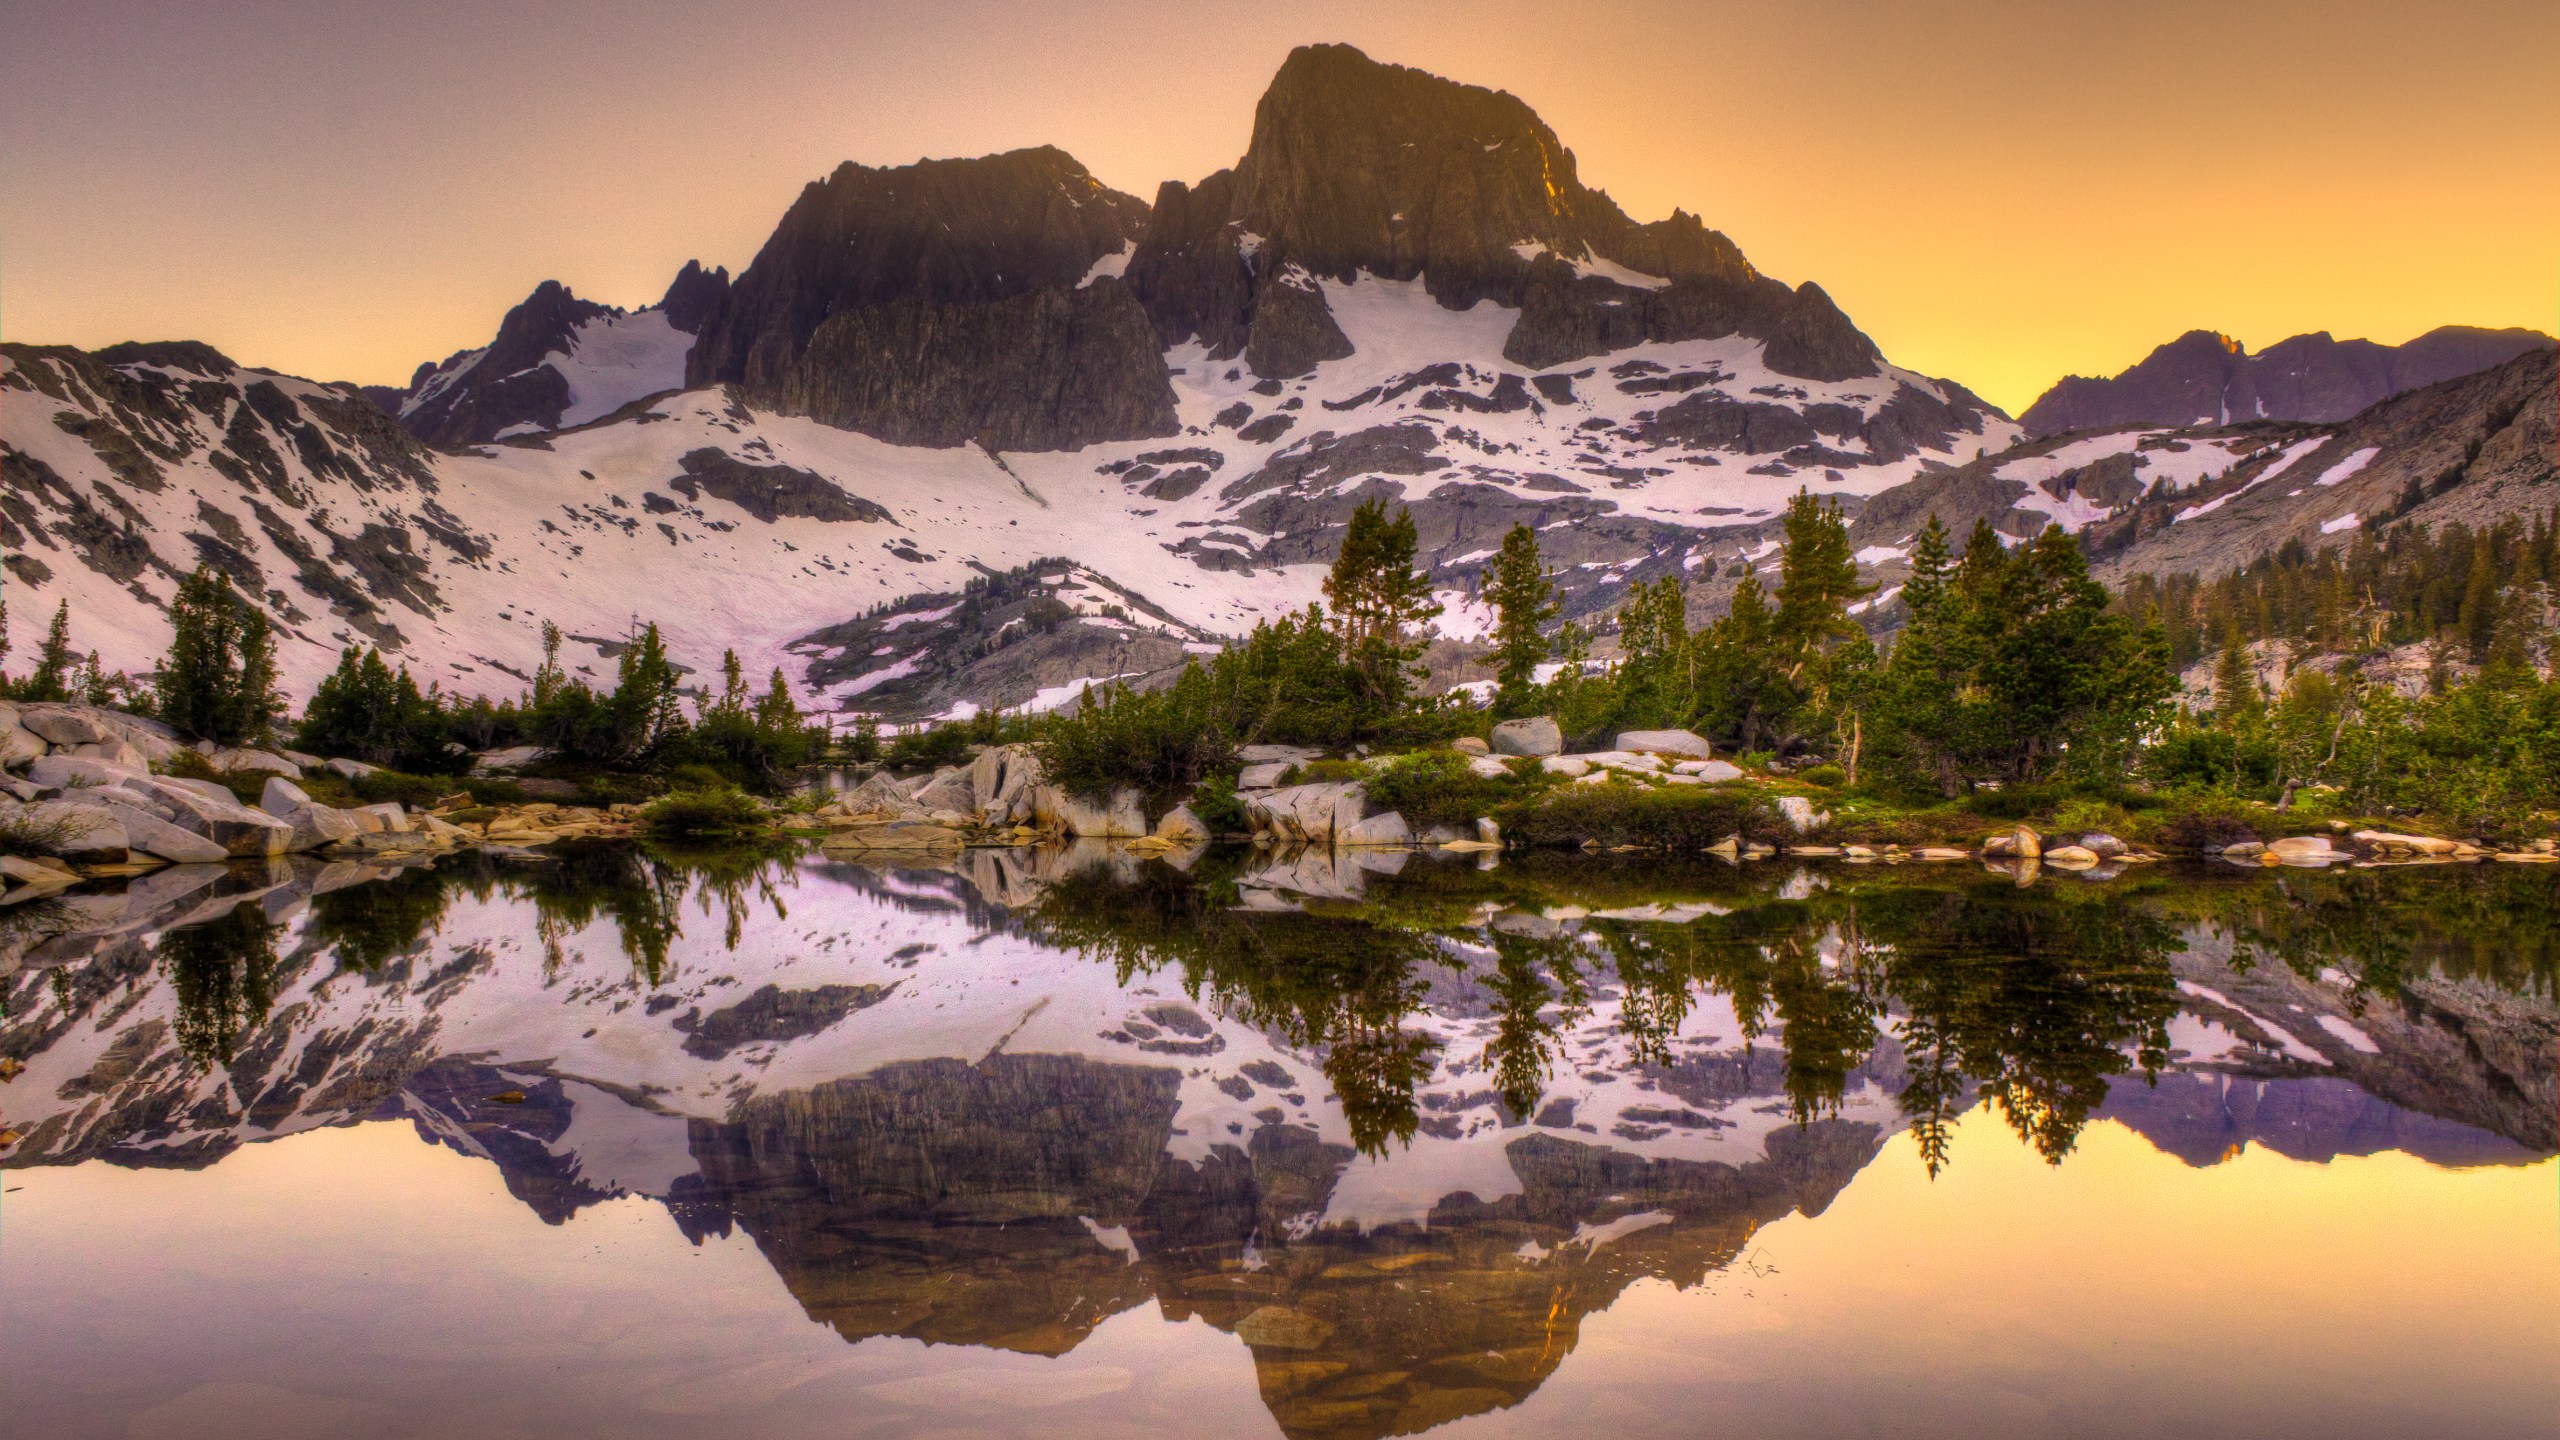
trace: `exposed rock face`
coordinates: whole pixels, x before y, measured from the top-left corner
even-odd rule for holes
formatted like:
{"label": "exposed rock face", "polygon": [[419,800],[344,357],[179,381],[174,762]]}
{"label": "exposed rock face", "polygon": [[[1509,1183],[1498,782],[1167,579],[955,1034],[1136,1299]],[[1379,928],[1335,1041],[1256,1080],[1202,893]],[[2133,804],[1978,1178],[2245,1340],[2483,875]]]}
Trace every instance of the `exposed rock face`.
{"label": "exposed rock face", "polygon": [[2020,417],[2032,435],[2129,424],[2220,424],[2255,419],[2325,422],[2342,421],[2389,397],[2499,365],[2531,350],[2552,347],[2552,338],[2527,329],[2491,330],[2447,325],[2394,348],[2365,340],[2336,341],[2326,332],[2295,336],[2252,356],[2239,341],[2207,330],[2190,331],[2113,378],[2067,377],[2046,393]]}
{"label": "exposed rock face", "polygon": [[1172,433],[1173,405],[1165,368],[1144,316],[1096,263],[1127,250],[1147,224],[1145,203],[1104,187],[1063,151],[1045,147],[974,159],[928,161],[888,170],[848,164],[804,190],[764,248],[704,319],[687,375],[691,384],[727,383],[821,421],[907,443],[954,445],[982,439],[1001,448],[1044,449]]}
{"label": "exposed rock face", "polygon": [[835,313],[814,332],[801,356],[782,377],[777,396],[784,410],[900,444],[944,447],[975,442],[993,450],[1063,449],[1100,441],[1171,435],[1179,430],[1166,370],[1145,312],[1119,283],[1106,279],[1084,288],[1051,287],[980,305],[939,305],[915,299]]}
{"label": "exposed rock face", "polygon": [[675,329],[688,334],[699,334],[703,323],[727,296],[731,282],[726,266],[706,272],[698,260],[688,260],[668,289],[659,306]]}
{"label": "exposed rock face", "polygon": [[[567,377],[541,362],[551,353],[571,349],[575,330],[582,322],[611,314],[609,307],[579,299],[559,281],[546,280],[505,316],[491,345],[476,355],[465,351],[438,366],[422,365],[411,390],[416,402],[401,415],[402,424],[427,444],[450,448],[484,442],[518,426],[553,427],[569,404]],[[431,392],[424,390],[439,373],[451,370],[454,378]]]}
{"label": "exposed rock face", "polygon": [[852,495],[815,473],[784,465],[759,465],[741,461],[717,449],[706,448],[686,453],[680,460],[683,473],[667,482],[670,489],[694,500],[705,490],[769,524],[786,515],[841,522],[876,522],[890,519],[889,512],[877,504]]}
{"label": "exposed rock face", "polygon": [[1168,344],[1196,334],[1218,360],[1243,354],[1257,374],[1285,378],[1349,351],[1315,282],[1420,278],[1441,303],[1461,310],[1484,298],[1523,310],[1505,357],[1535,369],[1651,340],[1710,338],[1741,333],[1766,340],[1772,369],[1806,378],[1833,380],[1877,373],[1878,353],[1816,286],[1793,289],[1755,272],[1731,241],[1684,213],[1643,226],[1576,177],[1574,157],[1527,105],[1512,96],[1373,61],[1347,45],[1293,51],[1258,106],[1252,142],[1239,164],[1190,188],[1169,184],[1159,193],[1157,218],[1127,274]]}

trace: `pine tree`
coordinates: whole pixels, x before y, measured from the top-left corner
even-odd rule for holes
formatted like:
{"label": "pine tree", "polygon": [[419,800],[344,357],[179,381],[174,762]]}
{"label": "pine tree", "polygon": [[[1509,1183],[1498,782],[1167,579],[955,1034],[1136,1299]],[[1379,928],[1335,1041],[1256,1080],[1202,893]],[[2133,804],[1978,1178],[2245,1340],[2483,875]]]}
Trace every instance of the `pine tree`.
{"label": "pine tree", "polygon": [[1525,524],[1517,524],[1507,533],[1484,593],[1497,612],[1493,650],[1488,657],[1496,662],[1498,685],[1492,706],[1497,717],[1506,718],[1529,714],[1538,704],[1535,671],[1550,655],[1544,628],[1558,613],[1553,582],[1543,566],[1535,531]]}
{"label": "pine tree", "polygon": [[772,734],[795,733],[803,729],[803,718],[791,694],[783,670],[778,665],[771,673],[768,692],[756,702],[754,717],[758,730]]}
{"label": "pine tree", "polygon": [[2484,663],[2498,627],[2499,570],[2493,536],[2485,531],[2475,538],[2471,559],[2454,625],[2468,648],[2472,663]]}
{"label": "pine tree", "polygon": [[2236,627],[2226,629],[2223,649],[2215,670],[2214,693],[2217,720],[2225,730],[2239,730],[2253,724],[2263,711],[2263,698],[2254,662]]}
{"label": "pine tree", "polygon": [[678,678],[657,625],[651,621],[627,646],[620,657],[617,689],[612,701],[620,740],[626,759],[643,759],[686,729]]}
{"label": "pine tree", "polygon": [[35,668],[18,688],[19,699],[40,702],[60,702],[70,699],[69,680],[77,658],[69,642],[67,599],[60,603],[52,620]]}
{"label": "pine tree", "polygon": [[1938,516],[1933,510],[1928,516],[1915,541],[1910,557],[1911,572],[1902,589],[1901,598],[1914,623],[1921,622],[1934,611],[1945,592],[1953,564],[1946,529]]}
{"label": "pine tree", "polygon": [[1791,671],[1799,671],[1813,658],[1858,629],[1846,606],[1874,589],[1859,583],[1856,561],[1849,547],[1845,522],[1837,500],[1819,501],[1802,489],[1789,505],[1784,522],[1785,537],[1775,627],[1778,640],[1788,651]]}
{"label": "pine tree", "polygon": [[1410,512],[1401,508],[1390,522],[1383,497],[1371,499],[1355,510],[1333,568],[1324,585],[1344,654],[1365,699],[1377,714],[1400,709],[1421,673],[1415,663],[1427,648],[1430,623],[1443,608],[1431,599],[1428,579],[1413,568],[1419,541]]}
{"label": "pine tree", "polygon": [[284,707],[277,693],[272,631],[266,617],[239,597],[228,577],[202,565],[180,585],[170,611],[175,631],[169,653],[154,676],[160,718],[187,735],[226,745],[264,737]]}

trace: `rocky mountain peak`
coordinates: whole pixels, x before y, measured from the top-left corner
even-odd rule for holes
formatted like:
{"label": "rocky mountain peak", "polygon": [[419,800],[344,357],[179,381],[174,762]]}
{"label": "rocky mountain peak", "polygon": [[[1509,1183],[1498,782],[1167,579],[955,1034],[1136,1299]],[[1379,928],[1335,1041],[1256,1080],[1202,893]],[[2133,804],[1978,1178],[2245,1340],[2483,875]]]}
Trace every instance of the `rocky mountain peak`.
{"label": "rocky mountain peak", "polygon": [[2340,342],[2324,331],[2290,337],[2253,356],[2237,339],[2209,330],[2193,330],[2159,347],[2137,364],[2110,378],[2069,376],[2047,391],[2021,418],[2030,433],[2039,436],[2110,426],[2223,424],[2255,419],[2325,423],[2343,420],[2396,395],[2495,367],[2532,350],[2553,345],[2552,338],[2526,329],[2490,330],[2448,325],[2396,347],[2359,339]]}
{"label": "rocky mountain peak", "polygon": [[1753,270],[1736,245],[1686,212],[1642,226],[1579,177],[1573,155],[1529,106],[1514,96],[1373,60],[1350,46],[1323,45],[1293,51],[1259,103],[1251,145],[1234,170],[1160,192],[1154,223],[1128,268],[1128,279],[1168,345],[1196,335],[1216,359],[1242,354],[1263,377],[1291,377],[1352,351],[1323,298],[1322,282],[1419,279],[1441,304],[1461,309],[1485,299],[1523,311],[1503,358],[1538,369],[1647,342],[1743,335],[1771,342],[1770,363],[1782,373],[1829,381],[1878,374],[1878,352],[1818,289],[1794,290]]}
{"label": "rocky mountain peak", "polygon": [[1146,227],[1146,203],[1104,186],[1070,155],[1051,146],[975,158],[930,160],[882,169],[848,162],[802,191],[771,237],[706,321],[690,370],[695,383],[733,382],[755,389],[779,385],[822,322],[839,313],[907,301],[933,306],[989,304],[1048,288],[1072,288],[1104,257],[1125,249]]}
{"label": "rocky mountain peak", "polygon": [[698,334],[704,321],[727,295],[731,282],[726,266],[706,272],[698,260],[689,259],[670,285],[657,308],[663,311],[674,328],[688,334]]}
{"label": "rocky mountain peak", "polygon": [[1527,105],[1511,95],[1376,61],[1347,45],[1302,46],[1286,60],[1258,105],[1252,140],[1237,168],[1233,218],[1273,253],[1328,278],[1347,280],[1364,271],[1393,279],[1428,278],[1436,295],[1458,305],[1495,290],[1507,291],[1523,260],[1514,247],[1543,248],[1574,258],[1588,253],[1591,232],[1629,229],[1627,218],[1605,197],[1582,186],[1571,153]]}
{"label": "rocky mountain peak", "polygon": [[1044,449],[1170,433],[1176,427],[1169,383],[1147,316],[1110,275],[1147,226],[1147,204],[1104,186],[1064,150],[1043,148],[877,169],[849,162],[804,190],[754,261],[708,309],[688,369],[689,384],[733,383],[785,410],[901,443],[947,446],[976,441],[1000,448]]}

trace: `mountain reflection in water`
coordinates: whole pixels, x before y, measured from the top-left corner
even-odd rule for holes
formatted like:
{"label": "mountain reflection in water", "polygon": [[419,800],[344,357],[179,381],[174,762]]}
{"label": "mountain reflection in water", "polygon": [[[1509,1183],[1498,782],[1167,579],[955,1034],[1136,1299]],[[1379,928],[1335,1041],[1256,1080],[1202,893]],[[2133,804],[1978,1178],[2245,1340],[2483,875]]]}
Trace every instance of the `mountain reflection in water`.
{"label": "mountain reflection in water", "polygon": [[2110,1118],[2200,1168],[2260,1146],[2305,1161],[2399,1150],[2442,1166],[2513,1165],[2553,1153],[2555,887],[2530,870],[2196,872],[2025,887],[1970,867],[1803,869],[1539,856],[1496,865],[1209,854],[1182,868],[1091,845],[1061,852],[972,851],[948,870],[875,870],[795,855],[573,847],[535,864],[464,856],[401,872],[296,863],[144,878],[130,892],[11,915],[0,930],[0,1054],[26,1067],[0,1099],[19,1140],[6,1165],[206,1168],[246,1143],[376,1118],[497,1166],[509,1192],[553,1225],[622,1195],[657,1200],[693,1241],[745,1233],[805,1312],[852,1342],[885,1335],[1055,1357],[1150,1299],[1168,1320],[1198,1319],[1248,1346],[1267,1411],[1292,1436],[1387,1436],[1518,1405],[1568,1361],[1583,1320],[1646,1278],[1690,1288],[1733,1265],[1772,1221],[1821,1214],[1902,1129],[1933,1176],[1965,1115],[1983,1107],[2043,1161],[2066,1165],[2091,1121]]}

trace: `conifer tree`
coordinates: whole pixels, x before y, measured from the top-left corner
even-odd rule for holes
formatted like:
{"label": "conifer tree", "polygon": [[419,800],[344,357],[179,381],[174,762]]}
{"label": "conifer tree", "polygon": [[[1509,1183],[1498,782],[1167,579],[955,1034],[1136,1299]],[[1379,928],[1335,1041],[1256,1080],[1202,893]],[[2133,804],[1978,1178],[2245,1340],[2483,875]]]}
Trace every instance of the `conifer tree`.
{"label": "conifer tree", "polygon": [[1507,718],[1527,714],[1538,704],[1535,669],[1549,657],[1549,645],[1543,629],[1558,613],[1553,582],[1543,565],[1535,532],[1527,524],[1516,524],[1506,535],[1484,594],[1497,611],[1492,658],[1496,662],[1498,686],[1492,706],[1497,717]]}
{"label": "conifer tree", "polygon": [[643,758],[686,729],[678,678],[657,625],[650,621],[622,652],[613,707],[626,757]]}
{"label": "conifer tree", "polygon": [[1428,579],[1413,568],[1419,542],[1410,512],[1402,509],[1389,521],[1384,498],[1372,498],[1355,510],[1333,568],[1324,585],[1345,659],[1366,702],[1380,714],[1400,709],[1421,673],[1415,664],[1428,646],[1428,624],[1443,608],[1431,599]]}
{"label": "conifer tree", "polygon": [[1802,489],[1790,502],[1784,521],[1785,538],[1775,628],[1780,643],[1788,650],[1791,673],[1799,673],[1813,659],[1860,628],[1847,613],[1847,604],[1872,592],[1873,587],[1860,584],[1838,500],[1819,501]]}
{"label": "conifer tree", "polygon": [[227,576],[201,565],[179,587],[170,609],[175,632],[169,653],[154,676],[160,718],[189,736],[231,745],[264,737],[284,707],[276,688],[272,631],[267,618],[239,596]]}
{"label": "conifer tree", "polygon": [[69,683],[77,657],[70,646],[68,627],[68,599],[61,601],[50,625],[35,668],[18,688],[18,698],[38,702],[61,702],[71,698]]}
{"label": "conifer tree", "polygon": [[2223,649],[2215,670],[2214,695],[2217,722],[2228,731],[2248,728],[2259,716],[2263,707],[2263,698],[2254,662],[2235,625],[2226,629]]}

